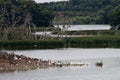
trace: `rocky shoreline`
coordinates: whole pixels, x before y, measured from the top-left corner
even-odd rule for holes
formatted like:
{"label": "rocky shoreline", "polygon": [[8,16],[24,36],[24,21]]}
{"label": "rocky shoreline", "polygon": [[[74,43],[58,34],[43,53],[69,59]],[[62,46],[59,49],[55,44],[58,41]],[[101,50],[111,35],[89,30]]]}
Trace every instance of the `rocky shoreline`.
{"label": "rocky shoreline", "polygon": [[55,67],[70,66],[80,66],[80,67],[84,66],[88,66],[89,64],[90,63],[80,62],[65,62],[57,61],[45,60],[34,58],[27,57],[23,55],[19,55],[12,53],[4,52],[0,52],[0,72],[8,72],[15,71],[28,70],[40,68],[44,68]]}
{"label": "rocky shoreline", "polygon": [[43,68],[47,67],[56,66],[55,64],[48,60],[49,61],[45,60],[47,61],[43,60],[40,59],[27,57],[23,55],[17,55],[13,53],[1,52],[0,53],[0,72],[17,71],[16,70],[20,71],[18,70],[27,70],[32,69]]}

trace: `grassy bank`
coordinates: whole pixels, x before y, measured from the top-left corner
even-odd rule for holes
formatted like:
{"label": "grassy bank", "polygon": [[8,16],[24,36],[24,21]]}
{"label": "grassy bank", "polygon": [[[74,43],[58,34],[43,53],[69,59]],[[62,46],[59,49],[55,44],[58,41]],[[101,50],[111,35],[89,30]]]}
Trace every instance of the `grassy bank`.
{"label": "grassy bank", "polygon": [[62,48],[70,47],[77,48],[120,48],[120,36],[96,36],[92,37],[73,37],[65,38],[61,40],[44,40],[46,41],[40,40],[42,41],[38,40],[28,40],[22,41],[24,40],[18,41],[20,40],[12,41],[0,41],[0,48],[1,50],[6,49],[11,49],[9,50],[13,49],[17,50],[28,49],[47,49]]}
{"label": "grassy bank", "polygon": [[73,37],[69,38],[66,38],[65,41],[66,42],[68,47],[73,47],[88,48],[120,48],[120,36],[96,36],[94,37],[77,37],[71,38]]}
{"label": "grassy bank", "polygon": [[18,40],[14,41],[0,41],[0,48],[1,50],[6,49],[15,49],[19,50],[28,49],[49,49],[56,48],[60,48],[64,47],[64,43],[61,39],[61,41],[55,40],[51,41],[53,40],[49,41],[48,40],[44,41],[37,41],[33,40],[33,41],[31,40],[27,41],[29,40],[22,41],[24,40],[19,41]]}
{"label": "grassy bank", "polygon": [[[116,35],[120,35],[120,30],[81,30],[79,31],[68,31],[64,34],[71,35],[112,35],[110,36]],[[57,34],[57,32],[53,32],[53,34]]]}

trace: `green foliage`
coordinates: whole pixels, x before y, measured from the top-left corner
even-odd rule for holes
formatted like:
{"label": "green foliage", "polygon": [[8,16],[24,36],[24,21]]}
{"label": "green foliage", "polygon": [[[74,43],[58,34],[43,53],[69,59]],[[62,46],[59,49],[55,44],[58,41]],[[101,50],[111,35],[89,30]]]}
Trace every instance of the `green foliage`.
{"label": "green foliage", "polygon": [[[82,30],[78,31],[66,31],[68,32],[64,34],[63,32],[63,35],[66,35],[77,36],[75,35],[80,36],[94,36],[92,37],[97,36],[120,36],[120,31],[118,30]],[[53,32],[53,34],[58,34],[58,32]]]}
{"label": "green foliage", "polygon": [[[109,16],[110,17],[110,23],[112,27],[114,30],[115,28],[120,29],[120,5],[116,7],[115,9],[112,10]],[[118,27],[118,28],[117,27]]]}
{"label": "green foliage", "polygon": [[119,36],[120,35],[120,31],[118,30],[84,30],[80,31],[69,31],[68,30],[67,35],[86,35],[84,36],[88,35],[89,37],[89,35],[94,36],[94,35],[99,36],[104,35],[105,36],[106,35],[111,36],[109,35],[114,36]]}
{"label": "green foliage", "polygon": [[75,47],[80,48],[120,48],[120,36],[97,36],[93,37],[77,37],[65,38],[62,40],[35,40],[37,41],[33,40],[16,40],[4,41],[0,41],[0,49],[2,50],[6,49],[5,50],[9,49],[7,50],[12,50],[12,49],[16,50],[35,49],[48,49],[61,48],[70,47],[77,48]]}
{"label": "green foliage", "polygon": [[14,40],[16,41],[13,40],[11,41],[0,41],[0,49],[3,50],[4,49],[13,50],[11,49],[15,50],[19,50],[32,49],[47,49],[60,48],[64,47],[64,42],[62,41],[55,40],[51,40],[47,41],[47,40],[42,41],[42,40],[37,41],[31,40]]}
{"label": "green foliage", "polygon": [[54,10],[55,11],[95,11],[93,12],[101,10],[102,8],[102,10],[110,6],[111,8],[117,6],[115,5],[119,5],[120,4],[120,0],[71,0],[67,1],[57,2],[54,3],[54,2],[41,4],[44,6],[47,6],[47,4],[49,8]]}
{"label": "green foliage", "polygon": [[[74,16],[73,23],[74,24],[96,24],[94,23],[95,21],[94,22],[95,19],[89,16],[83,17],[76,16],[75,18]],[[91,23],[91,21],[92,21],[92,22]]]}
{"label": "green foliage", "polygon": [[[13,26],[19,26],[25,23],[26,21],[24,20],[28,20],[26,18],[29,13],[31,17],[31,19],[30,21],[31,25],[33,24],[39,27],[42,26],[47,26],[51,25],[52,20],[54,17],[52,11],[51,11],[46,7],[41,7],[41,5],[40,5],[33,0],[7,0],[3,1],[5,0],[0,0],[0,12],[1,10],[0,15],[0,22],[5,25],[1,25],[5,27],[6,26],[10,27]],[[18,21],[16,20],[21,19]],[[1,21],[2,19],[2,23]]]}
{"label": "green foliage", "polygon": [[95,37],[77,37],[65,38],[65,40],[67,44],[68,47],[72,47],[83,48],[119,48],[120,46],[120,36],[97,36]]}
{"label": "green foliage", "polygon": [[[113,8],[120,4],[120,0],[71,0],[67,1],[57,2],[45,3],[41,5],[46,6],[50,9],[54,11],[55,11],[55,15],[54,24],[57,24],[66,22],[70,20],[71,20],[71,23],[69,24],[108,24],[109,22],[109,20],[108,15]],[[87,17],[88,19],[88,16],[90,21],[88,21]],[[61,15],[62,15],[61,17],[57,17]],[[64,20],[66,21],[63,21]]]}

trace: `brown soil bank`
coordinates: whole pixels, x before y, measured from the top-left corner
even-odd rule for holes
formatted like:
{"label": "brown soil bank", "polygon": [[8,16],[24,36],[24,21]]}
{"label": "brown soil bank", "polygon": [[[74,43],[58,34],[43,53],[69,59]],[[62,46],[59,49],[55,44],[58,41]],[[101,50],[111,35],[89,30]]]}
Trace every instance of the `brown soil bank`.
{"label": "brown soil bank", "polygon": [[83,66],[87,66],[90,64],[88,63],[83,63],[77,62],[79,63],[74,62],[76,63],[72,62],[66,62],[64,63],[60,61],[55,61],[47,60],[43,60],[35,58],[32,58],[21,55],[17,55],[13,53],[1,52],[0,53],[0,72],[4,72],[15,71],[27,70],[41,68],[55,67],[59,67],[66,66],[66,67],[71,66],[77,66],[82,67]]}
{"label": "brown soil bank", "polygon": [[1,52],[0,53],[0,72],[17,71],[15,70],[25,70],[34,69],[46,67],[55,66],[49,61],[45,61],[40,59],[27,57],[22,55],[17,55],[13,53]]}

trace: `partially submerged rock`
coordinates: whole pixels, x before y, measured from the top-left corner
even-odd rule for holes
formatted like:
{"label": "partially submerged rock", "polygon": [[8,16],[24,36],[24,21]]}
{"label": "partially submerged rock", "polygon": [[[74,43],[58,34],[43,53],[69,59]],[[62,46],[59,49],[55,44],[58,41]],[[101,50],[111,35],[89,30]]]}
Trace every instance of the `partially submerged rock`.
{"label": "partially submerged rock", "polygon": [[95,65],[99,67],[103,67],[103,62],[101,61],[102,62],[97,62]]}

